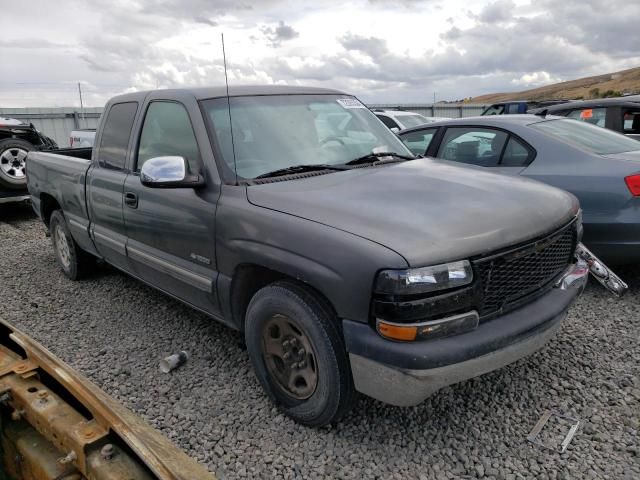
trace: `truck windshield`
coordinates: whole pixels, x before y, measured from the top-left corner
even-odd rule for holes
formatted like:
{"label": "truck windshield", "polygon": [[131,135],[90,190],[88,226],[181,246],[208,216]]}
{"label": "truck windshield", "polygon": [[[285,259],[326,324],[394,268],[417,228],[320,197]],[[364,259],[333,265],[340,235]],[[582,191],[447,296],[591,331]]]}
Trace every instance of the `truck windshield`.
{"label": "truck windshield", "polygon": [[529,125],[530,127],[594,153],[602,155],[619,153],[640,150],[640,143],[636,140],[604,128],[571,119],[555,119],[534,123]]}
{"label": "truck windshield", "polygon": [[[294,166],[317,164],[342,165],[352,160],[372,153],[391,152],[407,156],[413,156],[404,145],[372,112],[353,97],[342,95],[279,95],[230,97],[232,125],[229,119],[229,112],[226,98],[203,100],[202,106],[210,121],[212,141],[223,158],[225,176],[234,174],[234,152],[238,179],[252,179],[269,172]],[[233,145],[231,136],[233,130]]]}

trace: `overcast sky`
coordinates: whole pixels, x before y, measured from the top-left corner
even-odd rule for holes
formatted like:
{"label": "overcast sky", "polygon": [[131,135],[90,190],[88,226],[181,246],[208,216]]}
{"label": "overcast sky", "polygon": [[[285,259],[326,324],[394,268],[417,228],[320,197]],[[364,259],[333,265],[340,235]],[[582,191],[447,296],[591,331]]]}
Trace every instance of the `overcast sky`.
{"label": "overcast sky", "polygon": [[623,0],[396,0],[324,1],[234,0],[57,0],[20,0],[1,2],[3,26],[0,38],[0,107],[43,106],[78,106],[77,82],[81,82],[86,106],[102,106],[110,96],[126,91],[196,85],[219,85],[224,83],[220,34],[225,34],[230,83],[281,83],[335,87],[357,95],[366,102],[432,102],[434,93],[437,100],[449,100],[498,91],[519,90],[548,83],[640,66],[640,3]]}

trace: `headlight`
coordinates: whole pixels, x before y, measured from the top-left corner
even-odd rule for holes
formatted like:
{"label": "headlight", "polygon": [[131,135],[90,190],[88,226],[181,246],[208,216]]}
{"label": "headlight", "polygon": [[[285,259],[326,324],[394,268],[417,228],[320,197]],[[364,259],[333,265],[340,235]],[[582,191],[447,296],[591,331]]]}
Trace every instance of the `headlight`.
{"label": "headlight", "polygon": [[473,276],[471,265],[467,260],[420,268],[401,270],[383,270],[378,275],[375,286],[375,293],[398,295],[418,294],[454,288],[466,285],[472,282]]}

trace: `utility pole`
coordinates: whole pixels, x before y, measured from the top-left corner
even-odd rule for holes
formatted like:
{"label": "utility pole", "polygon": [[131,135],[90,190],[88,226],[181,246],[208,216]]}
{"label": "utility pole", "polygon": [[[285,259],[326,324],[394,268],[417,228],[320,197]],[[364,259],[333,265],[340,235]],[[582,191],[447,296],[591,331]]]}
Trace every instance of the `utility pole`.
{"label": "utility pole", "polygon": [[82,96],[81,83],[79,82],[77,83],[78,87],[78,90],[80,103],[81,115],[82,117],[85,121],[85,125],[88,129],[88,124],[86,120],[86,116],[84,115],[83,100]]}

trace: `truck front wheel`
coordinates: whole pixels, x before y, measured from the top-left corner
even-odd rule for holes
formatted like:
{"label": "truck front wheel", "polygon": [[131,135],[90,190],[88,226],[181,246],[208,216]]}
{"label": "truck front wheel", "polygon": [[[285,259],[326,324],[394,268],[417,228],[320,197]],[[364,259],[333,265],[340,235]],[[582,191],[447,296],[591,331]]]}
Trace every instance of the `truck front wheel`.
{"label": "truck front wheel", "polygon": [[83,251],[75,242],[67,225],[64,215],[61,210],[57,210],[52,213],[49,224],[50,233],[57,261],[66,276],[72,280],[77,280],[85,276],[88,272],[93,261],[93,257],[89,254]]}
{"label": "truck front wheel", "polygon": [[273,401],[289,416],[298,422],[310,426],[322,426],[337,421],[348,411],[354,400],[355,392],[344,342],[338,328],[338,320],[322,299],[305,287],[289,281],[280,281],[267,286],[258,291],[251,300],[247,310],[245,328],[245,338],[249,355],[259,381]]}

